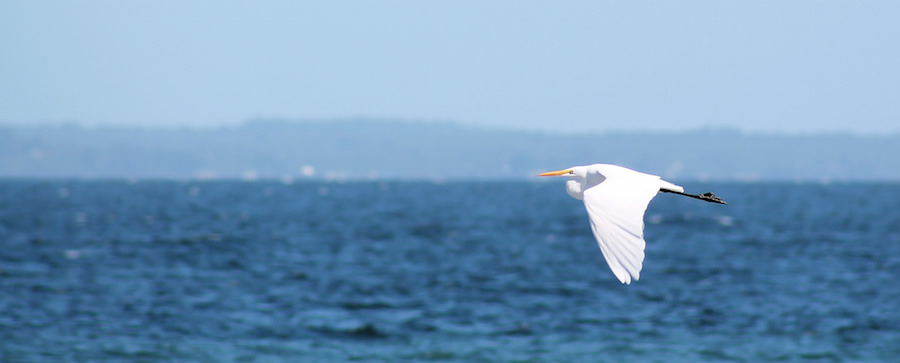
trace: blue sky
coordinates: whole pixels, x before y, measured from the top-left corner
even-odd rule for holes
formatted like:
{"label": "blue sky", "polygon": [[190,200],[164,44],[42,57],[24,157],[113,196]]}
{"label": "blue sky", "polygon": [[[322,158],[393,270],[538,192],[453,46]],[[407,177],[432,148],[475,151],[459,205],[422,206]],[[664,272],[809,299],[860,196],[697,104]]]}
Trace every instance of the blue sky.
{"label": "blue sky", "polygon": [[711,126],[782,132],[849,131],[874,134],[900,131],[900,2],[888,1],[641,1],[550,2],[546,1],[253,1],[6,1],[0,2],[0,124],[30,124],[75,121],[86,124],[184,126],[235,124],[252,117],[317,118],[370,117],[452,121],[470,125],[565,132],[620,130],[677,130]]}

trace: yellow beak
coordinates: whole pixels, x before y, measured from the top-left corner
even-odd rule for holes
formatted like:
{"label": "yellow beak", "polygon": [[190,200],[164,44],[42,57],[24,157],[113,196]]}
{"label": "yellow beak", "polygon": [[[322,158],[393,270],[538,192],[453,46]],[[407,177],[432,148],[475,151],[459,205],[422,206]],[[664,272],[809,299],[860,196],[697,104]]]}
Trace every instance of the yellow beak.
{"label": "yellow beak", "polygon": [[563,170],[562,170],[547,172],[539,174],[538,176],[559,176],[568,174],[572,173],[572,169],[565,169]]}

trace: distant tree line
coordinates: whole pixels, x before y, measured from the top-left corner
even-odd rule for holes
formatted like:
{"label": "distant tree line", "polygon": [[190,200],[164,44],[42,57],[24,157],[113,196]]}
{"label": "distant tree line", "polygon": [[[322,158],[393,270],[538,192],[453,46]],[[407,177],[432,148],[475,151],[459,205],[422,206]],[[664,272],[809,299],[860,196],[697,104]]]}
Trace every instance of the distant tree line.
{"label": "distant tree line", "polygon": [[339,120],[253,120],[238,126],[209,129],[190,129],[60,126],[21,127],[0,126],[0,177],[41,178],[368,178],[515,179],[532,177],[540,171],[596,162],[615,163],[674,179],[711,180],[900,180],[900,135],[867,136],[844,133],[804,135],[759,134],[730,129],[705,129],[677,132],[614,132],[580,135],[543,133],[469,127],[455,124],[365,119]]}

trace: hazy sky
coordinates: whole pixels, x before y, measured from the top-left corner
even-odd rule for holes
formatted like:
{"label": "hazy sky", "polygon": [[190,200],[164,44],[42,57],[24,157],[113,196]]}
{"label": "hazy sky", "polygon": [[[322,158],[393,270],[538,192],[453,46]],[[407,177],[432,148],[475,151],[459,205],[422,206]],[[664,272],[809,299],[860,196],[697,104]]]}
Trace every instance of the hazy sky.
{"label": "hazy sky", "polygon": [[875,134],[900,130],[900,1],[601,1],[579,2],[520,1],[4,1],[0,2],[0,123],[31,124],[72,120],[87,124],[194,126],[234,124],[252,117],[318,118],[371,117],[456,121],[464,124],[562,131],[649,130],[726,126],[752,130],[807,132],[846,130]]}

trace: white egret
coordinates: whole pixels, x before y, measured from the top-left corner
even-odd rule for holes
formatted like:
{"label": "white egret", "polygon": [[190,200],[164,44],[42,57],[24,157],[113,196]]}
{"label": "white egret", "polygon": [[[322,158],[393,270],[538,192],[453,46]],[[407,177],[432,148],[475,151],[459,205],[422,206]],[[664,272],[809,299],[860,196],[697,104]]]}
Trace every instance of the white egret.
{"label": "white egret", "polygon": [[649,203],[658,192],[674,193],[720,204],[727,204],[711,193],[696,195],[684,193],[684,188],[663,180],[658,176],[642,173],[616,165],[604,164],[595,164],[584,166],[575,166],[567,169],[539,174],[539,176],[562,176],[571,178],[565,183],[568,194],[574,198],[583,201],[590,220],[591,228],[605,259],[615,276],[624,284],[630,284],[632,280],[638,281],[645,255],[644,251],[646,243],[643,238],[643,217]]}

